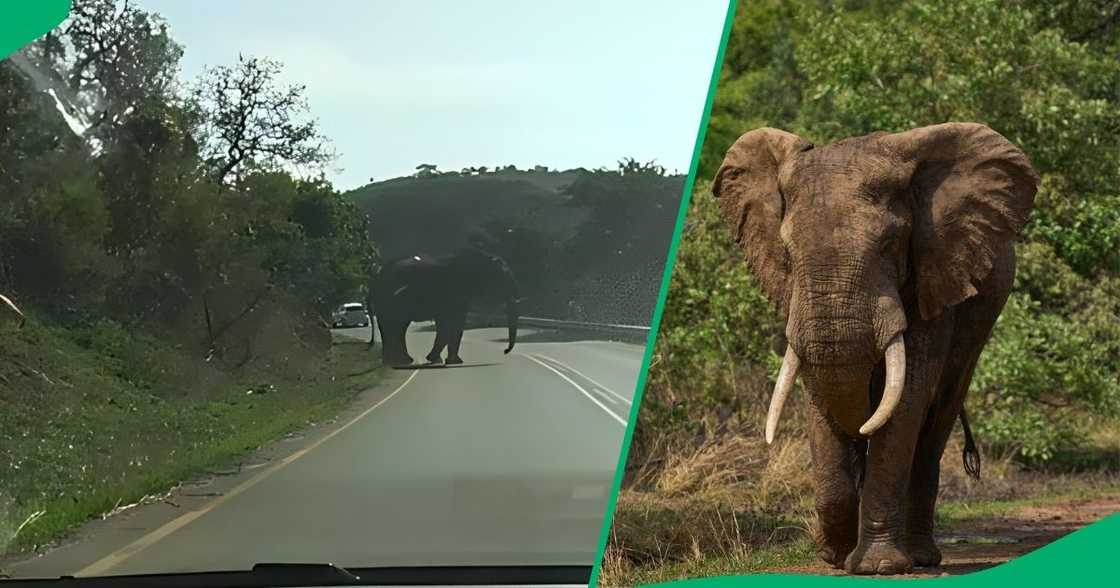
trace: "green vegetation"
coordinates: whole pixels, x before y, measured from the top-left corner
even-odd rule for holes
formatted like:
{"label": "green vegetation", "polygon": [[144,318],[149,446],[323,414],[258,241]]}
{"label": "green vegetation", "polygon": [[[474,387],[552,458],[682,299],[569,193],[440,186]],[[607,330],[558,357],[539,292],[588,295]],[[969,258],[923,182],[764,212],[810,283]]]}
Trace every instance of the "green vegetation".
{"label": "green vegetation", "polygon": [[509,261],[522,284],[525,314],[587,320],[649,324],[685,179],[651,163],[623,160],[616,169],[519,170],[511,166],[444,172],[422,163],[413,177],[391,179],[341,195],[324,177],[333,152],[311,115],[303,86],[281,84],[282,64],[267,58],[240,55],[235,63],[215,66],[190,83],[178,79],[181,48],[160,16],[119,0],[74,0],[71,18],[49,34],[0,63],[0,290],[28,315],[24,329],[0,321],[0,555],[46,543],[83,521],[167,489],[308,422],[329,416],[378,378],[377,356],[362,345],[331,345],[329,312],[342,301],[361,299],[368,274],[385,258],[422,253],[438,255],[477,241]]}
{"label": "green vegetation", "polygon": [[[922,0],[903,3],[749,1],[738,10],[702,156],[700,178],[711,178],[728,146],[743,132],[761,126],[781,127],[821,143],[877,130],[897,131],[952,120],[985,122],[1025,149],[1044,180],[1021,246],[1016,289],[978,369],[969,406],[983,441],[1001,448],[1015,448],[1025,462],[1045,461],[1082,443],[1090,418],[1120,416],[1120,167],[1120,98],[1116,90],[1120,64],[1114,59],[1120,43],[1113,33],[1114,2],[1026,2],[1012,7],[990,0]],[[706,183],[698,183],[670,290],[642,417],[650,430],[664,431],[706,419],[715,409],[741,399],[742,379],[772,373],[777,362],[771,338],[781,327],[718,219]]]}
{"label": "green vegetation", "polygon": [[[955,474],[942,482],[942,492],[963,503],[1054,494],[1063,486],[1084,485],[1089,493],[1104,487],[1120,468],[1115,432],[1120,426],[1120,128],[1118,5],[1114,0],[1003,3],[993,0],[915,0],[899,3],[874,0],[759,0],[739,3],[702,153],[698,178],[681,243],[632,446],[604,578],[625,584],[692,571],[703,573],[754,568],[747,561],[774,547],[798,553],[800,546],[767,535],[789,517],[811,517],[802,499],[812,496],[808,485],[786,481],[779,492],[760,479],[791,471],[774,463],[792,444],[803,443],[805,419],[798,406],[787,406],[778,447],[737,450],[757,443],[780,358],[777,339],[784,325],[759,289],[720,219],[708,185],[729,146],[744,132],[762,126],[785,128],[819,144],[880,130],[897,131],[953,120],[984,122],[1024,148],[1043,178],[1034,213],[1018,248],[1019,266],[1015,291],[979,364],[968,403],[973,428],[986,455],[984,479],[974,486],[1001,489],[1002,495],[979,494]],[[685,464],[709,453],[730,464],[682,491],[675,490]],[[763,535],[738,543],[725,540],[752,524]],[[959,449],[949,449],[942,469],[959,468]],[[664,509],[680,514],[676,522],[656,518]],[[716,554],[722,565],[694,554]],[[1038,484],[1022,482],[1024,476],[1038,476]]]}
{"label": "green vegetation", "polygon": [[369,232],[384,258],[391,259],[423,253],[437,256],[476,241],[509,261],[527,300],[521,305],[526,315],[577,320],[650,324],[683,187],[684,176],[668,174],[657,164],[624,160],[614,169],[552,171],[545,169],[519,170],[512,166],[443,172],[431,165],[421,165],[414,176],[370,184],[345,194],[369,215]]}
{"label": "green vegetation", "polygon": [[[17,302],[30,319],[21,331],[5,322],[0,331],[0,554],[46,542],[76,524],[216,466],[313,419],[325,418],[379,376],[365,346],[334,347],[323,319],[342,298],[356,295],[377,258],[363,215],[313,170],[329,161],[329,151],[307,114],[301,87],[280,85],[278,63],[248,58],[213,70],[186,87],[176,80],[181,51],[158,16],[111,0],[84,0],[62,26],[0,64],[0,291]],[[300,165],[311,172],[298,177],[284,170]]]}
{"label": "green vegetation", "polygon": [[0,382],[4,387],[0,402],[0,553],[43,545],[71,527],[97,515],[165,493],[181,481],[213,469],[227,467],[233,459],[291,431],[332,417],[361,391],[375,384],[382,374],[362,344],[335,344],[319,359],[297,361],[298,353],[276,364],[232,371],[186,354],[165,339],[152,334],[126,332],[118,323],[104,320],[89,328],[70,329],[31,322],[19,334],[7,332],[0,340]]}

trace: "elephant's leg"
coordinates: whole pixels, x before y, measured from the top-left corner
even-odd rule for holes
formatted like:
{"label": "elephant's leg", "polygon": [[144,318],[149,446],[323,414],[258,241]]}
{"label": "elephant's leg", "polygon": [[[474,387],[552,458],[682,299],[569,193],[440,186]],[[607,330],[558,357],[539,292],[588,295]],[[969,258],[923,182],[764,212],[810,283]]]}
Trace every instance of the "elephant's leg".
{"label": "elephant's leg", "polygon": [[955,321],[958,326],[955,330],[952,341],[945,349],[944,369],[940,378],[940,385],[924,427],[915,454],[907,512],[907,549],[917,566],[934,566],[940,563],[941,555],[933,536],[935,506],[939,485],[940,463],[947,442],[962,410],[976,364],[1006,297],[998,290],[993,297],[980,297],[961,306],[956,312]]}
{"label": "elephant's leg", "polygon": [[845,568],[852,574],[890,574],[909,573],[914,564],[905,549],[905,498],[908,491],[912,457],[917,440],[919,423],[912,423],[915,407],[904,399],[889,422],[869,442],[860,506],[858,543],[845,561]]}
{"label": "elephant's leg", "polygon": [[426,357],[427,361],[431,363],[440,363],[442,360],[442,355],[443,349],[447,346],[448,334],[446,320],[437,318],[435,322],[436,326],[436,336],[431,350]]}
{"label": "elephant's leg", "polygon": [[384,365],[396,365],[401,363],[401,359],[405,354],[401,345],[401,339],[398,335],[401,328],[399,321],[390,319],[383,322],[379,320],[379,330],[381,334],[381,354]]}
{"label": "elephant's leg", "polygon": [[397,358],[401,364],[408,365],[413,364],[413,359],[408,353],[406,338],[407,329],[409,325],[409,321],[402,321],[394,326],[394,338],[398,347],[399,357]]}
{"label": "elephant's leg", "polygon": [[810,398],[810,444],[817,525],[815,532],[819,558],[835,567],[842,567],[847,556],[856,545],[858,534],[859,499],[855,466],[855,443],[837,428],[825,410]]}
{"label": "elephant's leg", "polygon": [[[961,409],[974,363],[968,367],[963,389],[958,388],[958,382],[951,382],[949,386],[944,388],[932,407],[920,435],[913,462],[907,508],[906,537],[906,548],[915,566],[927,567],[940,565],[942,555],[933,538],[935,505],[939,487],[940,461],[947,441]],[[950,363],[946,375],[951,378],[954,373],[961,373]]]}
{"label": "elephant's leg", "polygon": [[[377,332],[379,333],[381,341],[381,352],[383,363],[385,363],[388,359],[388,350],[390,346],[390,340],[387,336],[387,331],[385,326],[386,322],[384,317],[379,316],[375,319]],[[375,344],[375,339],[371,330],[371,335],[369,343],[370,348]]]}
{"label": "elephant's leg", "polygon": [[451,318],[448,322],[448,351],[447,364],[451,365],[462,364],[463,361],[459,354],[463,333],[465,326],[465,313]]}
{"label": "elephant's leg", "polygon": [[[851,574],[898,574],[912,571],[914,563],[907,550],[906,514],[913,462],[920,433],[939,382],[949,341],[949,321],[942,320],[931,323],[916,321],[906,335],[906,382],[903,397],[889,421],[869,440],[860,507],[860,534],[858,544],[844,564]],[[882,366],[878,366],[874,381],[882,382]]]}

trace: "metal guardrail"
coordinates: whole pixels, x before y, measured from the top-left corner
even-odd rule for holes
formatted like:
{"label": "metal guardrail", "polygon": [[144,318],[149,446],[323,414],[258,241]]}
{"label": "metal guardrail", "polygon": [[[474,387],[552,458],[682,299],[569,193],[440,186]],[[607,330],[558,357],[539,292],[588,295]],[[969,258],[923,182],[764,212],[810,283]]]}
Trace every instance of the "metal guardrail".
{"label": "metal guardrail", "polygon": [[[523,327],[534,327],[547,328],[570,332],[581,332],[611,335],[614,339],[645,343],[651,328],[647,326],[599,323],[562,320],[537,317],[521,316],[518,324]],[[506,320],[505,315],[491,315],[471,313],[468,319],[471,324],[484,324],[488,326],[505,326]]]}
{"label": "metal guardrail", "polygon": [[[647,341],[650,330],[649,326],[598,323],[552,319],[537,317],[521,316],[518,323],[522,327],[533,327],[549,329],[571,333],[585,333],[606,336],[605,339],[643,344]],[[504,315],[494,315],[470,313],[467,320],[468,325],[475,328],[482,327],[506,327],[506,319]],[[341,333],[348,338],[365,340],[364,329],[361,336],[344,329]]]}

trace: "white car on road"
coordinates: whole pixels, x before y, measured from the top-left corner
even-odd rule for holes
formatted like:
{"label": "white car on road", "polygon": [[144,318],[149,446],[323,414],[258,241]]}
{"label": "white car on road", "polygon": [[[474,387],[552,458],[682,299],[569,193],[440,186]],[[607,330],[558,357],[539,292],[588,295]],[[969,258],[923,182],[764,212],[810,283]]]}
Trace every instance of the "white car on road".
{"label": "white car on road", "polygon": [[333,314],[333,328],[340,328],[364,327],[369,326],[371,322],[370,317],[362,303],[353,302],[341,305]]}

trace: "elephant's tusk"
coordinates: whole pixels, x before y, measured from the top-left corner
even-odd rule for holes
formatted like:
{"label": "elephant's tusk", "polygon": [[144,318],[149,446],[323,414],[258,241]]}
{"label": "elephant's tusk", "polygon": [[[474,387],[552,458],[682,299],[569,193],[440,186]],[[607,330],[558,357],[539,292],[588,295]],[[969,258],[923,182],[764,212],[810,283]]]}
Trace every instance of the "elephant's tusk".
{"label": "elephant's tusk", "polygon": [[398,296],[402,293],[407,290],[408,286],[406,285],[399,288],[395,291],[394,292],[392,296],[394,297]]}
{"label": "elephant's tusk", "polygon": [[21,329],[25,321],[25,317],[22,311],[7,297],[0,293],[0,301],[12,311],[13,311],[18,318],[18,324]]}
{"label": "elephant's tusk", "polygon": [[905,381],[906,371],[906,354],[904,338],[902,334],[898,334],[890,342],[885,352],[886,373],[884,391],[881,401],[873,414],[861,427],[859,431],[861,435],[868,436],[872,435],[888,421],[900,402]]}
{"label": "elephant's tusk", "polygon": [[765,437],[767,444],[772,443],[784,404],[790,393],[797,378],[800,360],[791,346],[788,346],[772,397],[768,412],[765,430]]}

